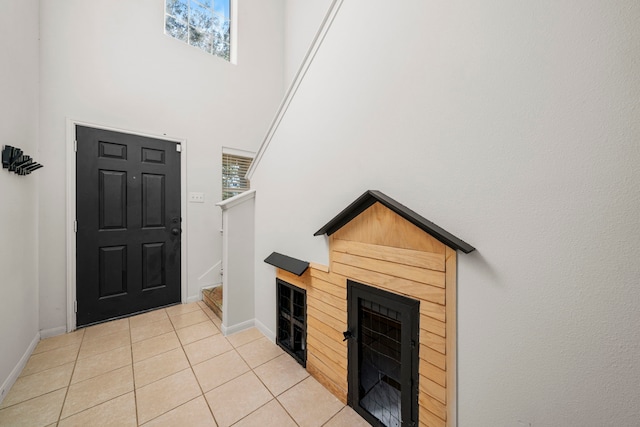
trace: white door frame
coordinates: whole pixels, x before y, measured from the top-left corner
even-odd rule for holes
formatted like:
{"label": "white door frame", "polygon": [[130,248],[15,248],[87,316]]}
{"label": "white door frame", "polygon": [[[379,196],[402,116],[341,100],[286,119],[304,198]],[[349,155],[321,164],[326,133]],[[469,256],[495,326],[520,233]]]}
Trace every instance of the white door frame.
{"label": "white door frame", "polygon": [[67,171],[66,212],[66,254],[67,266],[66,270],[67,296],[67,333],[76,329],[76,234],[75,230],[76,210],[76,156],[75,146],[77,125],[135,135],[174,142],[181,145],[181,210],[182,224],[181,253],[181,300],[184,304],[187,300],[187,181],[187,150],[185,138],[170,137],[129,130],[66,118],[66,167]]}

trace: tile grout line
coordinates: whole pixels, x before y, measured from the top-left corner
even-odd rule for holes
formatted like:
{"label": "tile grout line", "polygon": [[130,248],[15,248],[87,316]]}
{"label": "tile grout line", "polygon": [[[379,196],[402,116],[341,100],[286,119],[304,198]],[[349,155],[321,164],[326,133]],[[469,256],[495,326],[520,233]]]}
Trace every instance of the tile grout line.
{"label": "tile grout line", "polygon": [[[297,385],[306,379],[307,377],[300,381],[299,381],[276,396],[268,387],[260,377],[255,371],[255,369],[250,367],[250,368],[254,374],[263,385],[269,392],[273,396],[273,400],[277,401],[276,402],[284,411],[294,423],[297,426],[301,426],[295,419],[291,413],[286,409],[278,399],[278,397]],[[271,361],[276,360],[274,358],[260,365],[256,366],[256,368],[262,366]],[[254,411],[250,413],[253,413],[270,402],[267,403]],[[275,358],[282,356],[280,355]]]}
{"label": "tile grout line", "polygon": [[[2,408],[0,408],[0,412],[7,410],[34,400],[51,394],[59,391],[65,389],[65,396],[62,403],[58,416],[58,420],[63,407],[65,402],[69,387],[69,384],[53,390],[51,390],[43,393],[29,398],[15,403]],[[27,377],[33,375],[39,374],[46,371],[46,370],[59,368],[62,366],[72,363],[74,363],[74,370],[75,368],[75,361],[73,362],[68,362],[64,364],[52,367],[33,374],[28,375],[24,376]],[[71,377],[69,380],[70,382],[73,375],[73,369],[72,371]],[[58,421],[54,421],[57,423]]]}
{"label": "tile grout line", "polygon": [[[232,345],[233,349],[247,365],[252,373],[253,373],[258,380],[265,388],[272,397],[270,400],[247,414],[232,424],[232,426],[235,425],[244,419],[248,417],[273,401],[275,401],[284,411],[294,423],[297,426],[301,426],[287,410],[277,398],[309,377],[309,375],[286,389],[276,396],[269,388],[255,370],[257,368],[261,367],[283,355],[280,354],[252,368],[247,361],[237,349],[259,340],[263,338],[257,338],[236,347]],[[216,387],[210,391],[212,391],[238,378],[245,374],[242,374]]]}
{"label": "tile grout line", "polygon": [[[216,425],[219,425],[218,421],[217,421],[212,409],[205,395],[205,393],[195,372],[193,369],[193,365],[187,355],[187,357],[188,363],[192,373],[201,392],[201,396],[204,400],[206,405]],[[184,352],[184,347],[183,350]],[[206,359],[209,360],[211,359]],[[205,362],[200,362],[203,363]]]}
{"label": "tile grout line", "polygon": [[[255,369],[265,365],[270,362],[283,355],[288,353],[283,353],[253,368],[250,367],[251,370],[258,379],[272,395],[274,399],[297,426],[301,426],[294,417],[279,400],[278,398],[304,381],[312,377],[308,372],[304,366],[303,368],[307,374],[307,376],[284,390],[276,396],[273,393],[262,380],[259,375],[255,371]],[[345,405],[340,402],[342,404],[342,408],[332,415],[327,421],[322,424],[323,427],[328,423],[340,413],[348,405]],[[246,416],[243,419],[257,410],[266,405],[267,404],[263,405]]]}
{"label": "tile grout line", "polygon": [[[233,349],[247,365],[252,373],[253,373],[269,393],[273,397],[269,401],[260,406],[233,423],[231,426],[235,425],[259,410],[273,401],[283,410],[296,426],[301,426],[294,417],[282,404],[278,399],[278,396],[280,396],[310,377],[307,370],[307,376],[284,390],[276,396],[269,388],[255,371],[255,369],[265,365],[286,353],[280,354],[252,368],[247,361],[238,350],[239,348],[252,343],[261,339],[262,337],[251,340],[236,347],[232,344]],[[213,390],[238,378],[243,374],[242,374],[237,377],[217,386]],[[328,422],[340,412],[344,409],[342,408],[331,416],[327,422]],[[324,426],[327,423],[323,423]]]}
{"label": "tile grout line", "polygon": [[[61,390],[66,388],[65,397],[63,400],[63,406],[68,391],[78,357],[82,341],[81,338],[76,355],[73,361],[70,361],[54,366],[23,376],[21,372],[17,379],[26,378],[35,375],[41,374],[46,371],[59,368],[72,363],[74,363],[68,385],[52,390],[43,393],[1,408],[0,411],[14,407]],[[37,355],[44,354],[48,352],[58,350],[63,348],[70,347],[76,344],[72,344],[68,345],[65,345],[37,353],[32,353],[27,362],[31,359],[32,356]],[[7,396],[8,392],[12,389],[8,389]],[[39,342],[43,341],[42,338]],[[82,335],[84,336],[84,331]],[[58,417],[59,419],[60,413]]]}
{"label": "tile grout line", "polygon": [[342,408],[329,418],[326,422],[322,424],[322,426],[326,426],[330,421],[339,415],[344,409],[348,405],[344,405],[343,408]]}
{"label": "tile grout line", "polygon": [[[194,398],[175,407],[165,411],[150,419],[146,421],[143,425],[148,423],[166,414],[171,411],[180,407],[191,401],[196,399],[201,396],[198,396]],[[153,383],[145,384],[144,386],[140,387],[141,389],[146,387],[157,382],[167,378],[173,375],[186,371],[191,368],[185,368],[172,374],[152,382]],[[137,411],[137,402],[136,404],[136,413]]]}
{"label": "tile grout line", "polygon": [[[185,371],[190,368],[192,374],[195,379],[201,394],[200,395],[181,404],[175,407],[170,409],[164,413],[160,414],[153,418],[147,421],[147,423],[160,417],[168,413],[197,399],[200,397],[202,397],[207,405],[207,406],[216,425],[219,424],[215,421],[215,417],[204,394],[205,394],[195,373],[195,371],[193,371],[193,365],[187,355],[185,350],[184,349],[184,345],[177,334],[177,329],[175,329],[175,326],[172,321],[171,323],[174,330],[173,331],[176,335],[182,351],[189,365],[189,367],[170,375],[173,375],[177,373]],[[145,387],[156,382],[162,380],[160,379],[157,380],[150,383],[142,387]],[[193,311],[184,314],[188,314],[197,311],[198,310],[193,310]],[[159,354],[164,354],[168,352],[169,351],[161,353]],[[171,319],[171,315],[168,315],[170,320]],[[207,337],[200,339],[202,340],[207,338],[209,337]],[[212,324],[213,323],[209,318],[208,322],[210,320]],[[155,355],[151,357],[155,357],[158,355]],[[206,321],[204,322],[198,322],[201,323],[205,323]],[[169,377],[167,376],[168,377],[163,377],[162,379]],[[175,350],[176,349],[172,349],[171,351]],[[190,325],[188,326],[192,326],[194,325]],[[216,329],[218,329],[217,326]],[[145,359],[146,360],[150,358]],[[218,334],[213,334],[216,335]],[[193,341],[196,342],[198,341]],[[209,360],[211,359],[206,359]],[[137,405],[136,408],[137,410]]]}
{"label": "tile grout line", "polygon": [[[166,309],[164,309],[170,324],[172,328],[172,332],[175,334],[179,344],[182,349],[182,343],[177,335],[177,331],[174,324],[171,319],[171,316],[166,311]],[[138,413],[137,394],[137,389],[135,386],[135,373],[134,375],[134,391],[136,394],[136,425],[140,426]],[[140,387],[141,389],[145,387],[155,383],[172,375],[182,372],[186,370],[186,368],[184,369],[156,380],[150,383]],[[169,412],[176,408],[173,408],[160,414],[153,418],[146,421],[145,424],[150,422],[155,419]],[[158,354],[143,360],[150,359],[177,349],[176,348]],[[133,363],[133,354],[132,356],[132,365]],[[132,344],[132,352],[133,350],[133,342]],[[142,340],[138,342],[145,341]],[[163,334],[157,335],[159,336]],[[151,337],[150,339],[155,337]]]}
{"label": "tile grout line", "polygon": [[[222,335],[229,343],[232,347],[229,351],[221,353],[211,358],[199,363],[203,363],[221,355],[234,351],[249,368],[249,371],[240,375],[221,384],[220,384],[207,392],[208,393],[232,381],[249,372],[254,374],[269,393],[273,397],[269,401],[250,412],[232,424],[233,426],[239,422],[274,400],[278,401],[271,391],[266,386],[255,372],[254,370],[247,362],[237,350],[238,348],[261,339],[259,338],[249,341],[237,347],[232,344],[224,335]],[[216,419],[215,415],[205,395],[205,393],[193,369],[194,364],[192,364],[187,355],[188,361],[193,374],[195,378],[202,393],[202,395],[217,426],[219,423]],[[211,318],[207,315],[209,319],[219,331],[219,328],[215,324]],[[181,344],[184,352],[184,345]],[[204,337],[203,340],[210,337]],[[260,365],[257,366],[262,366],[264,363]],[[222,334],[221,330],[219,334]],[[273,360],[272,358],[268,361]],[[201,340],[197,340],[196,342]]]}
{"label": "tile grout line", "polygon": [[[209,408],[209,406],[201,386],[194,371],[193,372],[193,367],[184,349],[182,342],[177,334],[177,330],[175,326],[171,320],[171,316],[167,313],[167,317],[168,316],[173,329],[173,331],[176,335],[181,349],[189,365],[189,367],[181,370],[165,377],[158,379],[152,382],[141,387],[142,388],[155,383],[170,376],[190,369],[201,393],[200,395],[181,404],[162,413],[151,419],[146,421],[145,424],[150,422],[170,412],[195,400],[199,397],[203,397]],[[170,351],[178,349],[176,348],[158,354],[148,358],[142,360],[147,360],[162,354],[165,354]],[[212,412],[210,407],[209,410],[215,422],[215,417]],[[183,314],[189,314],[198,310],[193,310],[193,311],[185,313]],[[136,402],[136,415],[137,413],[137,400]],[[204,323],[203,321],[199,323]],[[188,327],[194,325],[189,325]],[[202,339],[209,338],[206,337]]]}
{"label": "tile grout line", "polygon": [[129,321],[129,333],[130,343],[131,365],[131,373],[132,377],[133,393],[135,410],[136,426],[139,426],[138,405],[137,390],[136,386],[135,373],[134,359],[133,352],[133,340],[130,319]]}
{"label": "tile grout line", "polygon": [[[273,393],[262,380],[251,366],[247,362],[238,351],[241,358],[249,367],[251,372],[265,388],[272,397],[269,401],[265,403],[238,420],[234,423],[232,425],[237,423],[246,418],[268,404],[275,399],[277,402],[277,397]],[[256,341],[258,340],[253,340]]]}
{"label": "tile grout line", "polygon": [[[82,410],[74,413],[63,419],[61,419],[61,415],[71,386],[78,384],[97,378],[98,376],[107,374],[123,368],[127,366],[121,366],[121,367],[109,370],[109,371],[87,378],[74,384],[69,383],[61,411],[57,423],[87,411],[101,405],[123,396],[130,392],[123,393],[113,397],[103,402],[98,403],[92,406],[85,408]],[[97,356],[106,353],[110,351],[117,350],[127,346],[121,346],[114,349],[99,353],[89,357]],[[79,357],[80,349],[78,351],[78,357],[75,362],[70,381],[72,381],[73,377]],[[81,346],[84,341],[86,333],[86,327],[85,332],[82,339]],[[131,366],[131,372],[133,377],[133,360]],[[130,335],[130,325],[128,325],[129,331],[129,337]],[[113,334],[111,333],[104,335],[107,336]],[[129,324],[129,321],[126,322]],[[84,359],[88,359],[88,357]],[[136,419],[137,421],[137,414]]]}
{"label": "tile grout line", "polygon": [[[72,363],[72,360],[56,365],[28,374],[23,374],[23,373],[27,366],[29,361],[35,356],[45,355],[51,352],[65,349],[69,347],[75,346],[77,344],[71,344],[69,345],[63,346],[55,348],[38,353],[34,354],[32,353],[29,357],[27,363],[18,377],[19,378],[25,378],[34,375],[38,374],[47,370],[57,368],[66,364]],[[79,351],[79,346],[77,351],[75,360],[77,358]]]}
{"label": "tile grout line", "polygon": [[[20,374],[17,379],[30,377],[34,375],[37,375],[49,370],[58,368],[62,366],[67,365],[71,363],[74,363],[78,356],[76,354],[76,359],[72,360],[67,361],[69,362],[62,363],[58,365],[47,367],[49,368],[39,370],[39,371],[24,375]],[[37,354],[43,354],[48,352],[50,351],[57,350],[59,349],[54,349],[52,350],[48,350],[44,352]],[[10,405],[6,407],[7,408],[11,406],[15,406],[17,404],[15,403],[12,405]],[[64,346],[67,347],[71,347],[69,344],[68,346]],[[50,392],[48,392],[44,394],[48,394]],[[26,400],[30,400],[32,399],[28,399]],[[28,358],[31,359],[31,357]],[[59,390],[61,389],[56,389]]]}
{"label": "tile grout line", "polygon": [[56,426],[60,422],[63,410],[64,409],[69,392],[71,386],[71,382],[73,378],[79,357],[80,351],[85,338],[86,332],[85,328],[83,333],[82,331],[82,338],[80,341],[80,345],[74,361],[74,365],[70,376],[68,385],[67,385],[64,398],[56,421]]}
{"label": "tile grout line", "polygon": [[[134,373],[134,391],[136,398],[136,423],[139,427],[140,425],[138,411],[137,392],[137,388],[135,385],[135,371]],[[175,328],[175,326],[171,320],[171,316],[166,312],[166,309],[164,309],[166,315],[172,328],[171,332],[175,333],[179,343],[181,344]],[[167,351],[166,351],[145,359],[143,360],[147,360],[169,352],[176,349],[172,349]],[[150,383],[140,387],[142,388],[161,380],[170,376],[172,376],[168,375]],[[145,422],[147,423],[163,415],[170,411],[167,411]],[[156,338],[155,336],[147,339]],[[132,365],[133,363],[133,353],[132,356]],[[142,342],[146,340],[142,340],[137,342]],[[133,351],[133,342],[132,344],[132,353]],[[164,334],[160,334],[156,335],[159,336]],[[179,371],[175,373],[183,372]]]}
{"label": "tile grout line", "polygon": [[[125,392],[104,401],[83,409],[70,415],[64,419],[59,418],[58,423],[62,421],[87,411],[125,395],[130,392]],[[127,366],[122,366],[85,379],[74,384],[70,384],[67,389],[67,394],[65,395],[65,399],[63,403],[63,409],[71,386],[85,382],[96,378],[102,375],[105,375],[126,367]],[[91,356],[84,359],[96,356],[126,347],[127,346],[122,346]],[[130,344],[129,345],[131,349],[130,322],[128,317],[127,319],[127,326],[129,333]],[[79,358],[80,349],[78,352],[78,357],[72,373],[70,381],[72,381],[75,371],[77,362]],[[82,342],[84,342],[86,331],[89,327],[86,327],[83,336]],[[117,332],[108,333],[103,336],[108,336],[121,331],[115,331]],[[131,373],[133,378],[133,360],[131,366]],[[122,320],[121,318],[116,320]],[[101,338],[99,335],[97,338]]]}
{"label": "tile grout line", "polygon": [[[218,422],[209,402],[205,395],[205,393],[195,372],[193,369],[193,365],[188,357],[187,358],[197,383],[201,390],[203,398],[212,417],[217,427],[220,423]],[[220,329],[213,321],[204,310],[202,310],[209,319],[220,332],[224,339],[228,342],[232,349],[226,352],[219,354],[225,354],[231,351],[235,351],[234,347],[222,333]],[[207,361],[212,359],[208,359],[200,363],[203,363]],[[214,358],[220,356],[214,356]]]}
{"label": "tile grout line", "polygon": [[[187,358],[190,368],[199,387],[202,394],[200,395],[202,396],[213,419],[215,424],[218,426],[220,424],[216,418],[210,405],[208,400],[205,395],[205,393],[195,372],[193,369],[194,364],[191,363],[191,361],[187,355]],[[205,311],[201,309],[203,312],[207,317],[211,323],[214,323],[209,317]],[[221,332],[218,327],[214,324],[215,328],[219,330],[220,334],[222,334],[222,330]],[[200,362],[203,363],[212,359],[207,359],[207,360]],[[221,353],[221,354],[225,354],[231,351],[230,349],[228,352]],[[233,350],[235,350],[231,344],[232,343],[229,343],[231,346]],[[225,339],[226,340],[228,341],[224,335],[222,335]],[[182,346],[183,350],[184,352],[184,346]],[[197,305],[201,308],[199,304]],[[186,356],[186,352],[185,350],[185,354]],[[218,356],[214,356],[214,358],[216,357]]]}
{"label": "tile grout line", "polygon": [[[212,391],[233,381],[249,372],[251,372],[268,392],[271,397],[268,401],[243,416],[231,425],[235,425],[266,406],[275,400],[278,405],[296,426],[300,426],[299,422],[292,415],[283,405],[278,398],[311,377],[305,368],[306,376],[278,393],[277,395],[270,389],[256,371],[267,364],[287,353],[280,353],[264,361],[253,367],[249,365],[248,361],[239,351],[240,348],[256,342],[266,337],[260,333],[258,337],[243,343],[237,346],[233,345],[229,339],[221,333],[220,329],[211,316],[210,317],[198,303],[195,309],[184,313],[177,313],[173,317],[191,314],[199,311],[205,314],[207,320],[184,326],[179,329],[183,329],[201,324],[210,321],[219,333],[203,337],[191,342],[184,344],[177,332],[176,326],[172,320],[172,316],[168,314],[165,308],[160,308],[168,319],[172,329],[170,332],[174,332],[179,346],[140,360],[141,362],[177,349],[179,347],[187,361],[190,371],[198,386],[199,391],[199,395],[144,422],[146,423],[150,422],[174,410],[192,402],[201,397],[204,399],[210,414],[216,424],[219,424],[214,414],[211,406],[205,395],[206,394],[195,372],[194,367],[207,362],[220,356],[234,351],[241,361],[246,364],[249,370],[221,384],[219,384],[207,393]],[[83,347],[95,340],[101,340],[105,337],[120,332],[117,330],[113,331],[106,327],[103,329],[110,332],[100,335],[100,332],[96,337],[91,333],[89,337],[86,332],[90,328],[83,328],[82,334],[80,338],[77,351],[74,358],[70,376],[66,386],[42,394],[7,407],[8,408],[34,399],[43,396],[65,389],[63,401],[59,411],[55,423],[59,423],[70,418],[128,394],[129,391],[123,393],[112,397],[105,401],[98,403],[74,413],[62,419],[62,414],[70,394],[70,389],[76,370],[80,361],[88,358],[102,355],[111,351],[120,349],[125,346],[121,346],[80,359],[80,354]],[[220,335],[232,347],[228,350],[194,364],[188,357],[185,347],[186,346]],[[132,387],[135,409],[135,418],[136,426],[140,426],[140,422],[136,381],[135,374],[135,367],[133,345],[133,331],[131,325],[131,319],[134,317],[125,318],[128,331],[129,344],[130,348],[129,355],[131,359],[131,365]],[[126,366],[115,368],[101,374],[92,376],[76,383],[77,384],[93,379],[97,377],[126,367]],[[346,406],[342,405],[343,406],[321,425],[326,425],[343,411]],[[185,368],[140,387],[142,388],[178,373],[186,371],[187,367]],[[140,343],[170,333],[166,332],[138,341]],[[58,350],[62,348],[73,346],[75,344],[70,344],[42,352],[37,354],[43,354],[50,351]],[[149,321],[150,325],[162,320]],[[50,370],[59,366],[55,366]],[[35,372],[33,375],[40,372]]]}

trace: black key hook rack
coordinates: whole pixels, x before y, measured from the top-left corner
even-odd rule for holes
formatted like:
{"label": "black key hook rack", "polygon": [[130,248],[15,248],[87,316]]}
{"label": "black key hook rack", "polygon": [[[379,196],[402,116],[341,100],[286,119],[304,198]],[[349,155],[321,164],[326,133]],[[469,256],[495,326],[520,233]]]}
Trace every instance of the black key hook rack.
{"label": "black key hook rack", "polygon": [[19,175],[27,175],[36,170],[44,166],[36,162],[29,156],[24,154],[22,150],[16,147],[5,145],[2,151],[2,167],[10,172],[13,172]]}

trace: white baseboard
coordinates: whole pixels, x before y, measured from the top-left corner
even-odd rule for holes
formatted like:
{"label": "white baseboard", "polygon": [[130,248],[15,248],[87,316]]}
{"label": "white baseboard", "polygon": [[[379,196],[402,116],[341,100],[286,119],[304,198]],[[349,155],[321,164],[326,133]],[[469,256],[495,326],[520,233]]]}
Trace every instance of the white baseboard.
{"label": "white baseboard", "polygon": [[40,339],[43,339],[59,335],[61,335],[67,332],[66,326],[59,326],[61,327],[52,328],[40,331]]}
{"label": "white baseboard", "polygon": [[224,336],[231,335],[238,332],[248,329],[254,326],[254,319],[251,319],[244,322],[234,325],[228,327],[221,323],[221,331]]}
{"label": "white baseboard", "polygon": [[200,293],[197,295],[188,297],[186,303],[191,303],[196,302],[202,300],[202,297]]}
{"label": "white baseboard", "polygon": [[254,319],[255,327],[264,335],[270,340],[275,343],[276,339],[276,336],[274,332],[268,328],[261,322],[257,319]]}
{"label": "white baseboard", "polygon": [[36,335],[23,355],[6,380],[2,384],[0,387],[0,402],[1,404],[8,392],[18,378],[39,341],[40,341],[40,333],[36,333]]}

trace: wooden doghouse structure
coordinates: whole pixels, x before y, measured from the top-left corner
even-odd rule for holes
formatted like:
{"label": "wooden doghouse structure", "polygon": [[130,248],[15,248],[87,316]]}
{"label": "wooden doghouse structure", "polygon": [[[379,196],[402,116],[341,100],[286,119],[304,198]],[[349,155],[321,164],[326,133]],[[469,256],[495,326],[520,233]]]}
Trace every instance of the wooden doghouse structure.
{"label": "wooden doghouse structure", "polygon": [[348,283],[353,281],[419,302],[417,342],[410,340],[416,354],[416,384],[410,384],[415,390],[415,417],[421,426],[438,426],[455,425],[456,343],[456,251],[471,252],[474,248],[402,205],[378,191],[367,191],[315,234],[329,236],[330,265],[326,267],[307,263],[275,253],[265,261],[278,267],[276,278],[304,292],[306,304],[304,316],[306,332],[302,345],[305,354],[300,356],[311,374],[343,402],[354,406],[353,397],[354,384],[349,384],[349,364],[356,363],[349,356],[351,340],[346,341],[354,332],[349,330],[351,322],[348,317]]}

